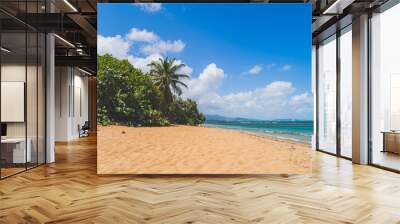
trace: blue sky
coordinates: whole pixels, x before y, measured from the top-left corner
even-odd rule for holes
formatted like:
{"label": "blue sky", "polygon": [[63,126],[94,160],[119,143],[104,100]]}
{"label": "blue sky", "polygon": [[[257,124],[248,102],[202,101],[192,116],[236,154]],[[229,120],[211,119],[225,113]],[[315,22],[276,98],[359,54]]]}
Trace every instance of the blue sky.
{"label": "blue sky", "polygon": [[207,114],[218,114],[226,116],[266,119],[291,118],[312,119],[311,70],[311,4],[166,4],[150,3],[136,4],[128,3],[126,4],[98,4],[98,54],[112,53],[116,58],[127,59],[136,67],[146,72],[148,62],[161,57],[173,57],[188,66],[181,71],[192,76],[187,82],[190,88],[184,92],[183,97],[193,98],[198,102],[200,110]]}

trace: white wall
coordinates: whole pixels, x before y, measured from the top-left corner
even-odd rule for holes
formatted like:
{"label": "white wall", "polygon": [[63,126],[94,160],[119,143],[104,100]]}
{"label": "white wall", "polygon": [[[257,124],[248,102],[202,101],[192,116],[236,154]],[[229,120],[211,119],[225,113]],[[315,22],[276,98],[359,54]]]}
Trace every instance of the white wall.
{"label": "white wall", "polygon": [[2,77],[2,81],[18,81],[25,82],[25,77],[26,73],[25,68],[26,70],[25,64],[21,65],[15,64],[3,64],[1,67],[2,72],[1,73]]}
{"label": "white wall", "polygon": [[55,70],[55,114],[54,112],[55,118],[55,141],[68,141],[69,126],[68,122],[69,112],[69,98],[68,94],[69,90],[68,90],[70,83],[69,68],[65,67],[56,67]]}
{"label": "white wall", "polygon": [[[56,67],[56,80],[55,84],[56,88],[55,95],[55,141],[69,141],[79,138],[78,125],[83,125],[88,119],[88,78],[81,72],[78,69],[70,67]],[[78,108],[80,104],[82,108]]]}
{"label": "white wall", "polygon": [[78,75],[76,75],[77,70],[75,70],[74,80],[73,84],[74,88],[74,93],[73,91],[74,96],[72,96],[74,100],[74,106],[72,109],[72,114],[71,127],[72,125],[71,135],[75,137],[79,137],[78,126],[79,125],[83,126],[82,125],[86,122],[84,121],[88,121],[88,79],[86,76],[82,76],[82,73],[78,71]]}
{"label": "white wall", "polygon": [[317,112],[317,100],[316,96],[317,94],[316,90],[317,86],[316,79],[316,47],[314,44],[312,47],[312,80],[311,78],[312,93],[314,98],[313,117],[313,126],[312,145],[312,149],[316,150],[316,132],[317,128],[316,124],[317,116],[316,118]]}

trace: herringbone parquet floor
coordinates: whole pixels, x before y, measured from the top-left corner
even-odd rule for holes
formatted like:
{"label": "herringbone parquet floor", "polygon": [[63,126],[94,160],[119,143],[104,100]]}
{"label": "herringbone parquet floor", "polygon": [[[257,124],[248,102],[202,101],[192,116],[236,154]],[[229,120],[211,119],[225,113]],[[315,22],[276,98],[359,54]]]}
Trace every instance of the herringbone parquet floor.
{"label": "herringbone parquet floor", "polygon": [[57,163],[40,167],[10,178],[0,181],[0,223],[158,223],[289,223],[368,223],[375,224],[400,223],[400,175],[367,166],[352,165],[349,161],[316,152],[313,173],[309,175],[304,175],[212,176],[129,176],[96,176],[96,139],[92,137],[80,141],[57,145]]}

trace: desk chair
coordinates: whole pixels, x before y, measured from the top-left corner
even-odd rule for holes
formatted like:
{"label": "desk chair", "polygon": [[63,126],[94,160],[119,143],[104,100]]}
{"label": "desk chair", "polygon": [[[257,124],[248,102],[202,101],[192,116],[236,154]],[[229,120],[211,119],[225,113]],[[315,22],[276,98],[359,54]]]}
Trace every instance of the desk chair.
{"label": "desk chair", "polygon": [[81,128],[79,124],[78,126],[79,136],[79,138],[84,137],[85,137],[89,136],[89,132],[90,126],[89,121],[85,121],[84,125]]}

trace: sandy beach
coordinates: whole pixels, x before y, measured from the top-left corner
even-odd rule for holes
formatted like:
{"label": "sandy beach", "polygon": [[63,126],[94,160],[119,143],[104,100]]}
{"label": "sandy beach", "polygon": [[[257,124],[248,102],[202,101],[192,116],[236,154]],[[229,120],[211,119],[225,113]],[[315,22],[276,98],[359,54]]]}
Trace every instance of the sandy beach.
{"label": "sandy beach", "polygon": [[155,127],[99,126],[97,142],[97,168],[98,174],[299,174],[312,172],[312,152],[309,145],[291,141],[276,139],[271,137],[218,128],[187,126]]}

